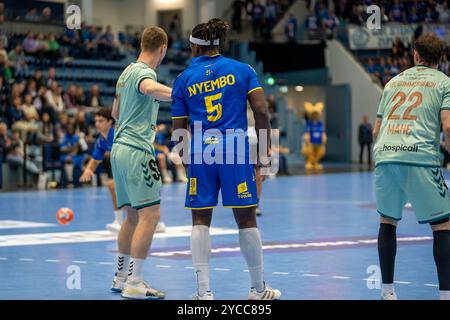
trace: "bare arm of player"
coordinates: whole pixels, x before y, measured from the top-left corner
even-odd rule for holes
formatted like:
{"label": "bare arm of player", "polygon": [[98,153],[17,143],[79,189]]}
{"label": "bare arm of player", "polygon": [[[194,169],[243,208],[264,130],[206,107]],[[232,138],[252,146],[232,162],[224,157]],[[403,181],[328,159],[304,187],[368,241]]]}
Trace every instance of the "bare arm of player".
{"label": "bare arm of player", "polygon": [[151,79],[144,79],[140,84],[139,91],[143,94],[154,97],[156,99],[162,101],[172,101],[172,89],[155,81]]}
{"label": "bare arm of player", "polygon": [[373,132],[373,137],[374,141],[376,141],[379,134],[382,122],[382,119],[379,117],[377,117],[377,119],[374,125]]}
{"label": "bare arm of player", "polygon": [[445,139],[445,147],[450,153],[450,110],[444,110],[442,111],[441,112],[441,119],[443,130],[444,135]]}
{"label": "bare arm of player", "polygon": [[[263,89],[257,90],[252,92],[248,95],[248,99],[250,103],[251,108],[254,114],[255,122],[255,126],[256,132],[258,139],[258,147],[259,149],[260,134],[261,130],[266,130],[267,134],[267,155],[270,156],[270,139],[271,129],[270,125],[268,108],[265,95]],[[260,152],[258,149],[258,160],[259,158]]]}
{"label": "bare arm of player", "polygon": [[[189,122],[187,117],[185,118],[181,118],[173,119],[173,123],[172,126],[175,133],[178,129],[184,130],[188,130],[188,126]],[[178,151],[177,145],[181,143],[182,142],[182,138],[180,137],[179,141],[175,141],[176,147],[175,145],[174,152],[178,153],[181,159],[183,159],[184,154],[183,153],[183,148],[179,149]],[[183,163],[184,168],[185,166],[186,173],[188,172],[188,168],[187,163]]]}
{"label": "bare arm of player", "polygon": [[94,160],[96,159],[91,159],[88,164],[83,174],[80,178],[80,182],[84,183],[89,182],[90,182],[92,178],[94,175],[95,170],[97,169],[98,165],[102,163],[102,161]]}

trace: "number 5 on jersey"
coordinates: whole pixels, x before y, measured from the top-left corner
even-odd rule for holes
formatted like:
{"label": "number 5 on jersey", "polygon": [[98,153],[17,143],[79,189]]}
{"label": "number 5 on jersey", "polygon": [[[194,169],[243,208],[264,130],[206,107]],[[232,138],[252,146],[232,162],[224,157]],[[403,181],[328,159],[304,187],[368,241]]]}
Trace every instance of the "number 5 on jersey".
{"label": "number 5 on jersey", "polygon": [[215,104],[213,103],[222,98],[222,93],[219,93],[214,95],[205,97],[205,102],[207,113],[207,117],[208,121],[213,122],[215,122],[219,120],[222,116],[222,105],[219,103]]}

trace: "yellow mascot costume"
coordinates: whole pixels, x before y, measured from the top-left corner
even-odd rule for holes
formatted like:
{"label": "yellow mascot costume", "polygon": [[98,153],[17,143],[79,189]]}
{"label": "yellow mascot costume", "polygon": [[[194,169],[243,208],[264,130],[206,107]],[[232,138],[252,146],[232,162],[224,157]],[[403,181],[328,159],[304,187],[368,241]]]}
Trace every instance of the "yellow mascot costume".
{"label": "yellow mascot costume", "polygon": [[323,124],[321,120],[324,108],[324,104],[320,102],[314,105],[309,102],[305,102],[305,109],[307,117],[307,121],[306,130],[303,137],[303,143],[302,154],[305,158],[306,162],[305,167],[307,171],[319,171],[323,170],[323,166],[319,162],[325,156],[326,152],[327,136],[325,132]]}

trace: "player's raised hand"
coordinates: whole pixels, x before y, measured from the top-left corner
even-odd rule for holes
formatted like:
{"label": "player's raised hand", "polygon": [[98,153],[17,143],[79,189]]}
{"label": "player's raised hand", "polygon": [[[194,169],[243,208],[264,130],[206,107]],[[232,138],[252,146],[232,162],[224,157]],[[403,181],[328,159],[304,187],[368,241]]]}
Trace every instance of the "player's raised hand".
{"label": "player's raised hand", "polygon": [[86,183],[91,181],[93,176],[94,176],[94,172],[90,169],[86,169],[83,174],[80,178],[80,182],[82,183]]}

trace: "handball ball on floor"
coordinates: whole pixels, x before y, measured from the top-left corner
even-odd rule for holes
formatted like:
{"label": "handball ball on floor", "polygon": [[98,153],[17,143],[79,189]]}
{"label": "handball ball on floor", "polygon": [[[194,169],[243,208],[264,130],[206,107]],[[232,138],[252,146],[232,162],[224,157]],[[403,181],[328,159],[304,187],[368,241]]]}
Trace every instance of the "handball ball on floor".
{"label": "handball ball on floor", "polygon": [[66,225],[70,223],[74,218],[74,214],[72,210],[68,208],[62,208],[57,212],[56,217],[57,219],[59,224],[64,225]]}

